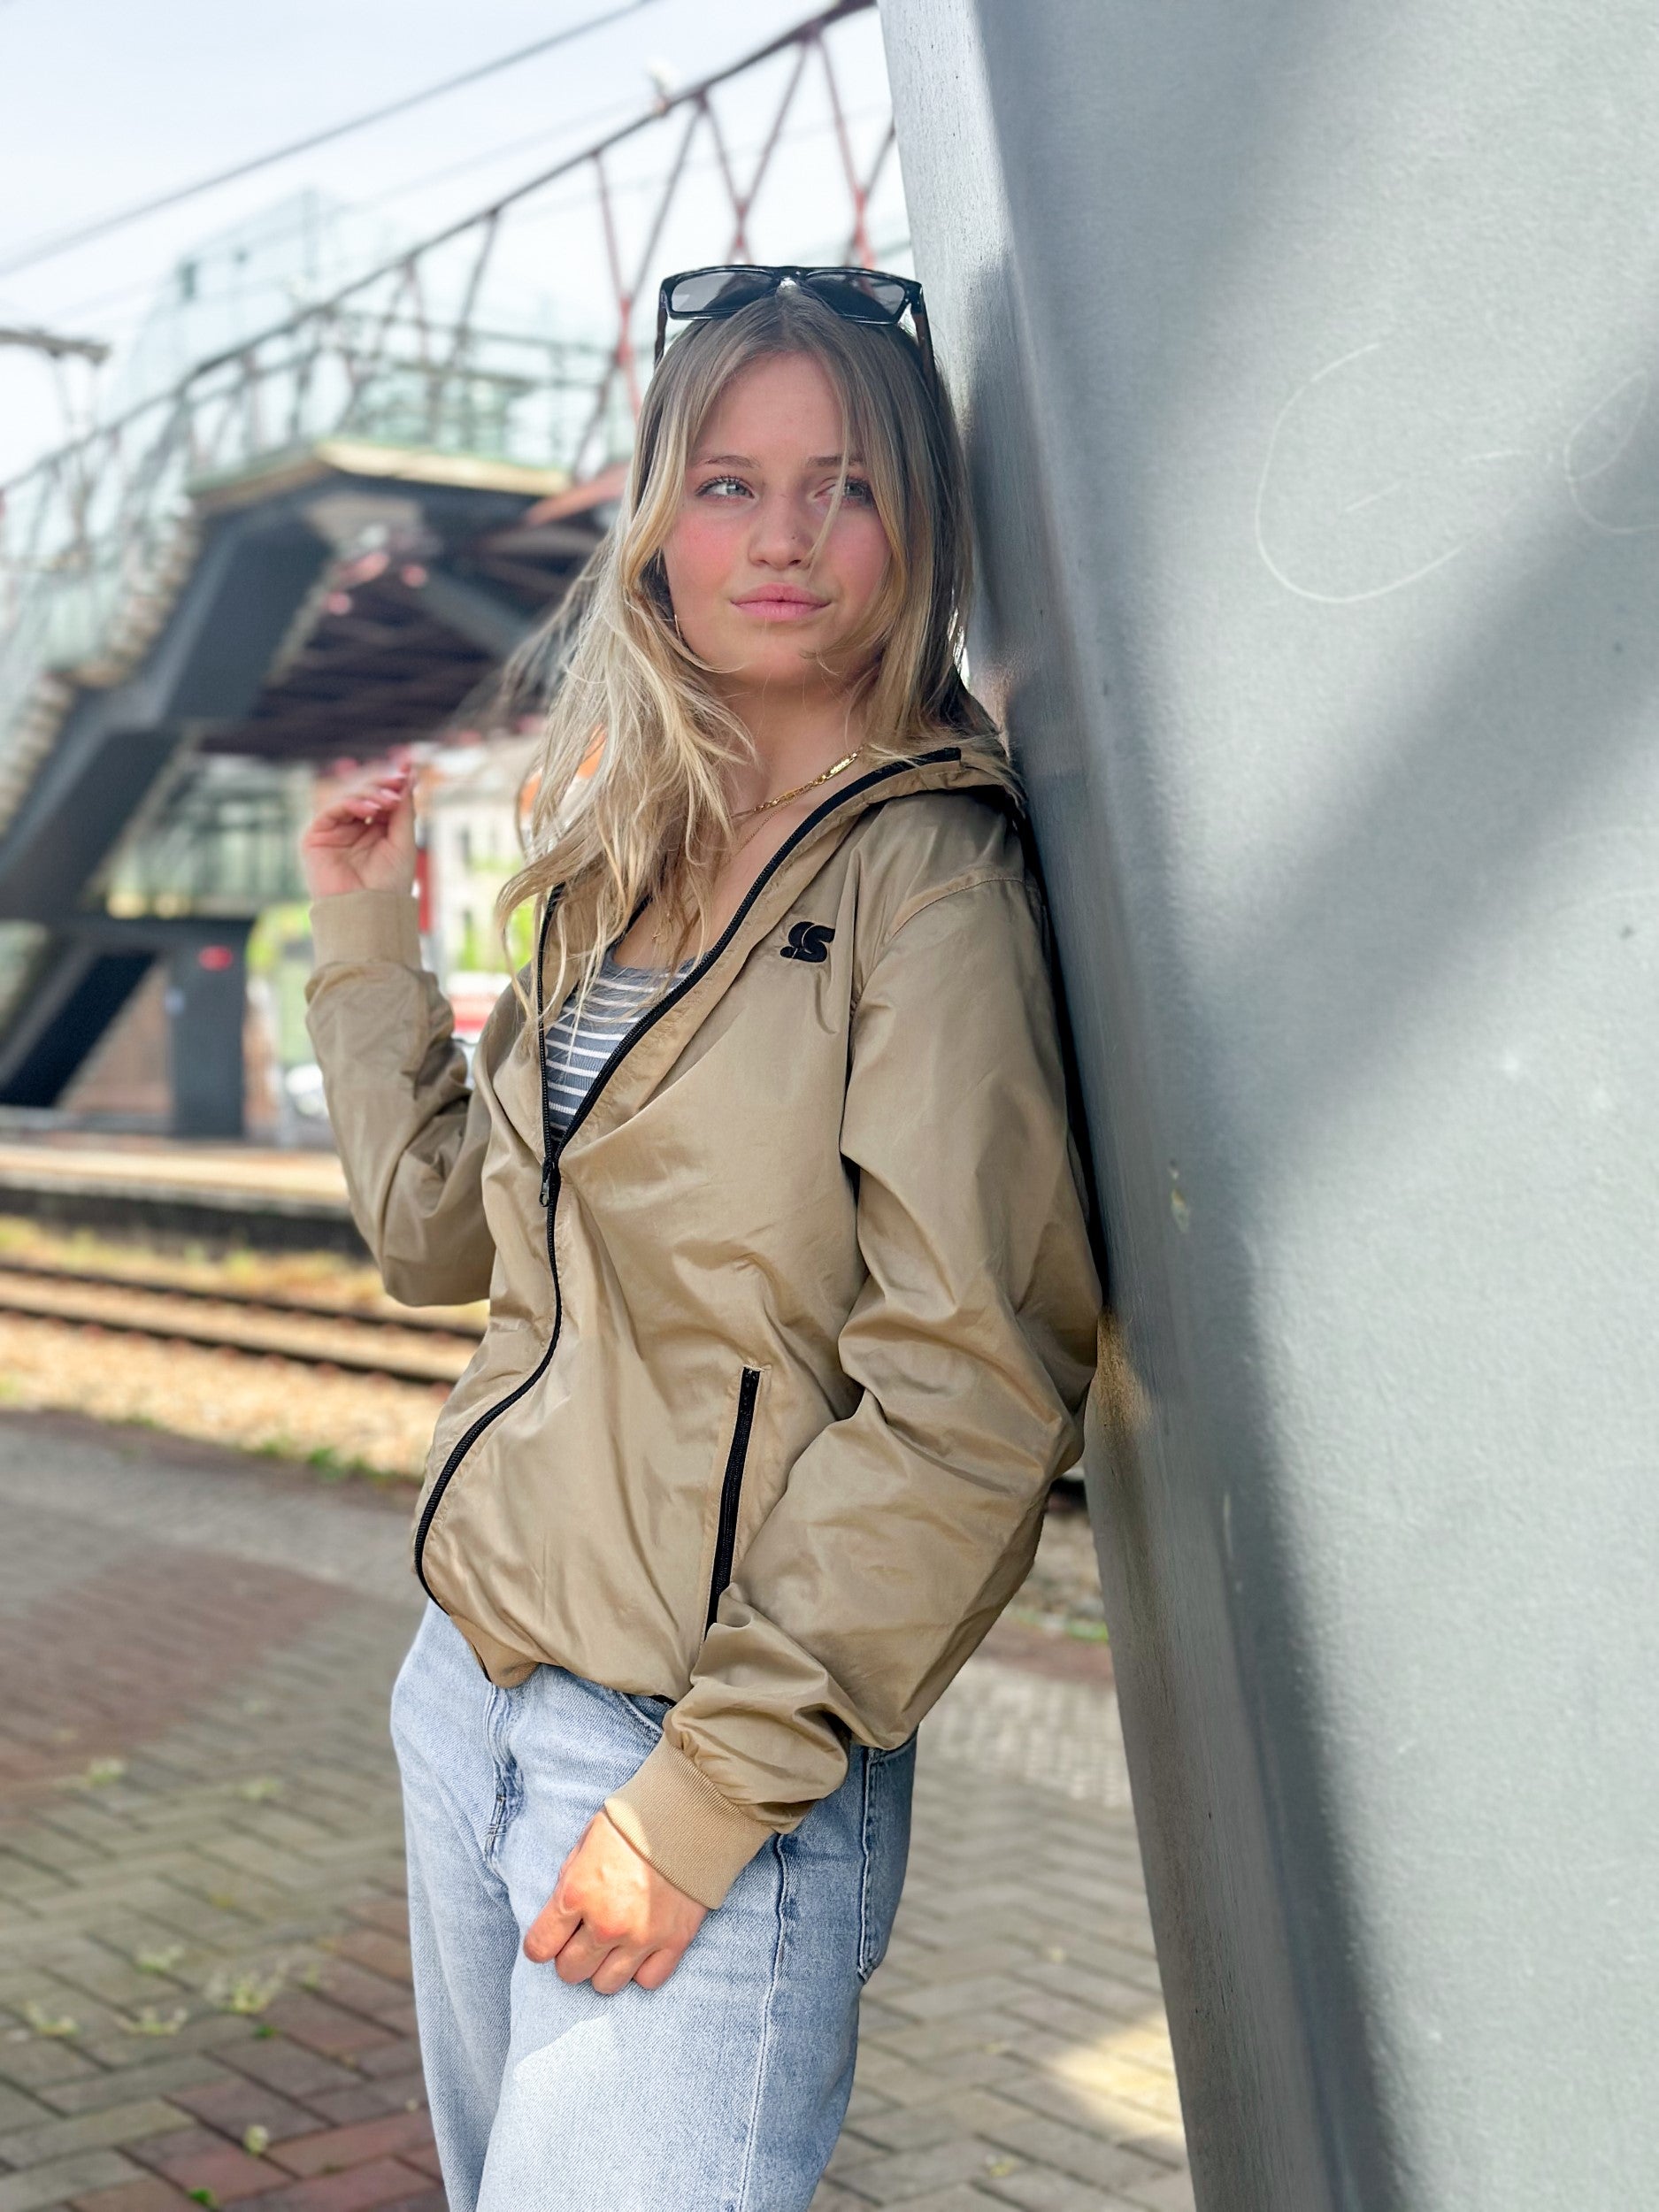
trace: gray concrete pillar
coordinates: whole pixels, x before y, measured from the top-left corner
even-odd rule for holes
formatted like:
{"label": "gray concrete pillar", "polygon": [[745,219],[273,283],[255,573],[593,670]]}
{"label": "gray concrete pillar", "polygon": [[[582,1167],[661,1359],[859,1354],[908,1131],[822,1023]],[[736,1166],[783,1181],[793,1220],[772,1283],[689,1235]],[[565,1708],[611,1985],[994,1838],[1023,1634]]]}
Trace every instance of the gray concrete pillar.
{"label": "gray concrete pillar", "polygon": [[1034,796],[1104,1193],[1125,1356],[1095,1411],[1090,1471],[1127,1739],[1199,2193],[1205,2212],[1608,2212],[1659,2202],[1655,1983],[1659,1529],[1659,27],[1633,0],[884,0],[914,243],[947,373],[967,412],[986,577],[974,668],[1005,713]]}

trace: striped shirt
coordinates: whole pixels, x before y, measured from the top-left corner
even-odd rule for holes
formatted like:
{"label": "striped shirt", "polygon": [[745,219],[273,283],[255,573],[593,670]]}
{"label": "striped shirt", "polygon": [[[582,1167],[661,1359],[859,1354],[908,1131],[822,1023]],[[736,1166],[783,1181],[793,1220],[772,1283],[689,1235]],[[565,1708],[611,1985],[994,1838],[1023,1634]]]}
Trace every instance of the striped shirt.
{"label": "striped shirt", "polygon": [[609,951],[577,1021],[575,994],[572,995],[548,1032],[546,1048],[549,1112],[555,1140],[562,1141],[603,1064],[651,1000],[688,972],[695,961],[688,959],[669,977],[663,970],[620,965]]}

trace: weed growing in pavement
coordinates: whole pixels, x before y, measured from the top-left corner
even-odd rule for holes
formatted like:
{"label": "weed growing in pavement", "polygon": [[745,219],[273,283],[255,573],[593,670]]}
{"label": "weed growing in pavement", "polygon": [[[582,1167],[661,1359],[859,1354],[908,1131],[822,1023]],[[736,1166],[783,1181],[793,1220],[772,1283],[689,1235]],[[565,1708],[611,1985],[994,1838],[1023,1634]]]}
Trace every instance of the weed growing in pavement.
{"label": "weed growing in pavement", "polygon": [[331,1445],[309,1447],[280,1434],[273,1438],[241,1447],[253,1456],[269,1456],[310,1467],[324,1482],[366,1481],[379,1486],[403,1490],[421,1479],[418,1468],[390,1468],[342,1452]]}
{"label": "weed growing in pavement", "polygon": [[247,1448],[254,1456],[267,1456],[309,1467],[324,1480],[332,1483],[374,1472],[365,1463],[341,1455],[332,1446],[309,1447],[280,1432]]}
{"label": "weed growing in pavement", "polygon": [[268,1776],[260,1776],[245,1780],[236,1786],[236,1794],[246,1801],[256,1803],[268,1801],[281,1795],[283,1786],[279,1778]]}
{"label": "weed growing in pavement", "polygon": [[250,2156],[261,2157],[269,2147],[271,2137],[268,2128],[256,2122],[247,2127],[242,2139],[242,2147]]}
{"label": "weed growing in pavement", "polygon": [[39,2001],[30,2000],[23,2007],[23,2016],[35,2034],[46,2038],[65,2039],[80,2034],[80,2024],[69,2016],[54,2016]]}
{"label": "weed growing in pavement", "polygon": [[164,2014],[156,2006],[144,2006],[135,2016],[121,2023],[123,2032],[133,2036],[164,2037],[177,2034],[189,2018],[188,2008],[180,2007]]}
{"label": "weed growing in pavement", "polygon": [[133,1955],[133,1962],[141,1971],[160,1975],[171,1974],[187,1955],[187,1946],[175,1944],[142,1948]]}
{"label": "weed growing in pavement", "polygon": [[245,1969],[236,1971],[222,1970],[211,1978],[204,1993],[209,2002],[224,2012],[250,2016],[262,2014],[286,1985],[289,1975],[285,1964],[265,1970]]}

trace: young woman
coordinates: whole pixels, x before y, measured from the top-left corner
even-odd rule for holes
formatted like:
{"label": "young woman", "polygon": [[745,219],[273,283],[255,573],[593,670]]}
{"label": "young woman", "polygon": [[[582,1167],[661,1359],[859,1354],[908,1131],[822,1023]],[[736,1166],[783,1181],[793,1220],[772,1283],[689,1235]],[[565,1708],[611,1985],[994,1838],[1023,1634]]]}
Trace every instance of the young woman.
{"label": "young woman", "polygon": [[452,2212],[802,2212],[832,2151],[851,2085],[859,1988],[883,1955],[903,1878],[916,1726],[1025,1576],[1050,1480],[1076,1454],[1099,1306],[1034,888],[1010,765],[957,664],[969,553],[959,443],[926,351],[918,287],[863,273],[742,270],[670,280],[664,310],[691,319],[650,383],[623,511],[588,580],[548,726],[526,866],[503,896],[539,912],[538,954],[489,1021],[468,1077],[417,941],[409,764],[381,764],[321,810],[304,839],[318,956],[310,1018],[357,1215],[393,1294],[413,1303],[490,1298],[488,1333],[439,1420],[413,1543],[429,1605],[393,1701],[406,1803],[416,1991],[431,2103]]}

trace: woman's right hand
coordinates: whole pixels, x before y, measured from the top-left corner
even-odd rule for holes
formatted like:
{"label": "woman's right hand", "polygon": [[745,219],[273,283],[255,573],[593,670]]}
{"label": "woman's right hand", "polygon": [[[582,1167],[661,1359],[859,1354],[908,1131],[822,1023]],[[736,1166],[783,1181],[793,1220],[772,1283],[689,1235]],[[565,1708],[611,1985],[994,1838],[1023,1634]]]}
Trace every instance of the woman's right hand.
{"label": "woman's right hand", "polygon": [[414,764],[407,749],[399,747],[380,761],[362,766],[353,760],[336,762],[334,772],[346,779],[322,804],[299,841],[302,868],[311,896],[318,899],[363,889],[411,892],[415,871],[413,785]]}

